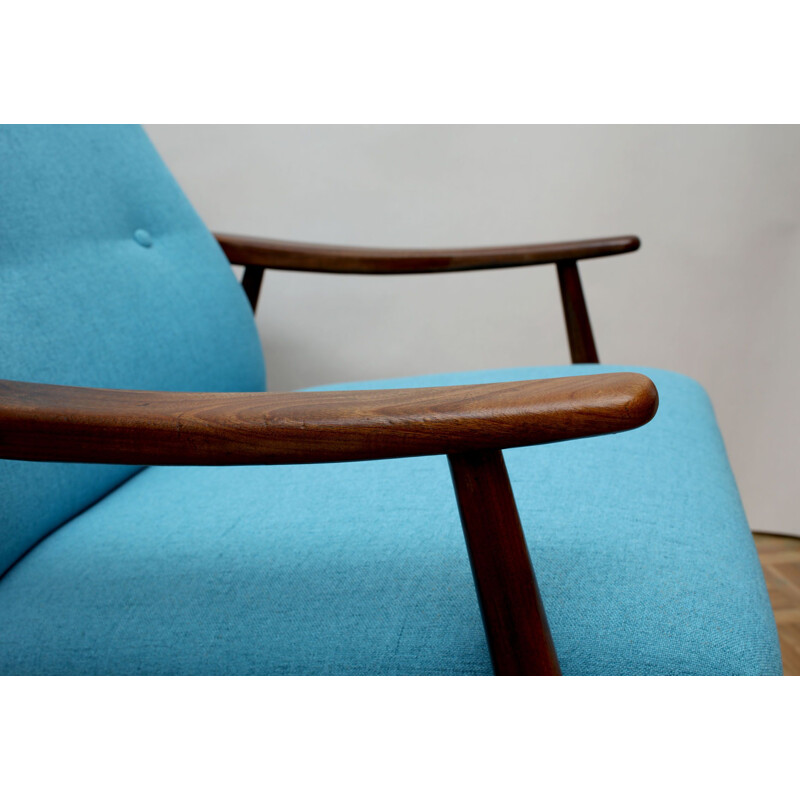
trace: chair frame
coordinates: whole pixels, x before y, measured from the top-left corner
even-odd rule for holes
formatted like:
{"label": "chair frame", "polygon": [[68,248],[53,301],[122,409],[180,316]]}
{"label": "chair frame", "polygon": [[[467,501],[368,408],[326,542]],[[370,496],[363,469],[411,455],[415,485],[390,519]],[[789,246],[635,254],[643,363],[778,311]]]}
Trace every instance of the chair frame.
{"label": "chair frame", "polygon": [[[636,373],[609,374],[470,386],[370,391],[278,393],[206,393],[150,392],[58,386],[0,380],[0,458],[48,461],[145,465],[209,465],[316,463],[447,454],[495,675],[557,675],[560,669],[503,458],[502,449],[625,431],[647,423],[657,411],[658,393],[650,380]],[[461,250],[383,250],[321,246],[219,234],[215,236],[231,264],[245,267],[242,286],[255,312],[265,268],[358,274],[407,274],[549,264],[556,266],[573,363],[598,363],[597,355],[576,261],[630,252],[639,248],[639,240],[633,236],[541,245]]]}

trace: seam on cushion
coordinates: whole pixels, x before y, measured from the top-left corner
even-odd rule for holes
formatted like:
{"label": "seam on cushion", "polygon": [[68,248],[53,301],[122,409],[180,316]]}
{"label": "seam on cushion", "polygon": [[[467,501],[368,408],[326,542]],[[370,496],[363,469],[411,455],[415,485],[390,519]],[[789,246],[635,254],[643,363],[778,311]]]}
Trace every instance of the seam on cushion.
{"label": "seam on cushion", "polygon": [[43,542],[73,520],[80,516],[104,500],[130,481],[144,472],[151,467],[142,467],[114,486],[83,508],[62,521],[55,527],[44,534],[23,552],[20,556],[16,558],[0,576],[0,582],[24,559]]}

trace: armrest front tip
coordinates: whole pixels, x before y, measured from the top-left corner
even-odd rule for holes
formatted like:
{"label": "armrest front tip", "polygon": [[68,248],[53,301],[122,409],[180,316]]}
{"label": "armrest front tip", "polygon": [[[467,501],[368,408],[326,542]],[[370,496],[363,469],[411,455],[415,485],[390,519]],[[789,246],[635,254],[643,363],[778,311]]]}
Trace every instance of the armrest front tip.
{"label": "armrest front tip", "polygon": [[651,379],[639,373],[629,373],[630,381],[631,400],[629,406],[631,417],[637,421],[637,426],[644,425],[653,419],[658,409],[659,403],[659,396],[657,388]]}
{"label": "armrest front tip", "polygon": [[627,240],[628,244],[626,252],[632,252],[636,251],[640,248],[641,244],[640,237],[632,235],[624,238]]}

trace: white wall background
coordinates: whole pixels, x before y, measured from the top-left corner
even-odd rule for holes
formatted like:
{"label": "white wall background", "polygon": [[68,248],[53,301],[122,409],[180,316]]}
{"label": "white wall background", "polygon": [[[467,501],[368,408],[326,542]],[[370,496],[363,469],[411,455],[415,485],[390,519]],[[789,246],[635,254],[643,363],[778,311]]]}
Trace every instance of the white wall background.
{"label": "white wall background", "polygon": [[[800,320],[800,127],[736,126],[153,126],[146,129],[208,226],[215,230],[324,243],[419,247],[515,244],[636,233],[644,243],[639,253],[583,263],[582,275],[601,360],[607,364],[649,365],[683,372],[701,381],[712,396],[752,527],[800,534]],[[267,272],[258,317],[272,391],[321,383],[434,372],[565,362],[569,360],[554,267],[536,267],[460,274],[406,277],[334,276]]]}

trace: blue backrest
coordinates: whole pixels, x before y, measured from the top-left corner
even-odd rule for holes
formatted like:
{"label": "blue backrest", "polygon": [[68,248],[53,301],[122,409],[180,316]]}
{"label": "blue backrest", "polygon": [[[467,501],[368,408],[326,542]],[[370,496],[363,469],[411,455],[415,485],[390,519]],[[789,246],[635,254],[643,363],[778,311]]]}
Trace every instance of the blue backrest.
{"label": "blue backrest", "polygon": [[[142,129],[135,126],[0,126],[0,377],[5,379],[97,387],[189,391],[257,391],[265,389],[263,358],[249,305],[220,249],[175,182]],[[0,574],[50,531],[83,510],[135,473],[138,467],[0,461]]]}

